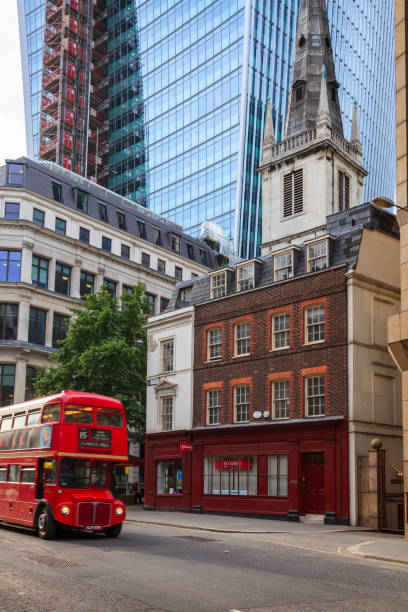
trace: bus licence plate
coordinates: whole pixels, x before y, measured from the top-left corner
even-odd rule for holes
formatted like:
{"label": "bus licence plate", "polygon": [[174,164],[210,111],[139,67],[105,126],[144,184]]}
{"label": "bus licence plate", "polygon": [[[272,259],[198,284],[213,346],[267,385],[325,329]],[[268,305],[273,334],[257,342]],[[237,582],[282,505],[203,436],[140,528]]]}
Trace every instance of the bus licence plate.
{"label": "bus licence plate", "polygon": [[102,529],[102,527],[100,526],[86,526],[85,529],[90,530],[95,530]]}

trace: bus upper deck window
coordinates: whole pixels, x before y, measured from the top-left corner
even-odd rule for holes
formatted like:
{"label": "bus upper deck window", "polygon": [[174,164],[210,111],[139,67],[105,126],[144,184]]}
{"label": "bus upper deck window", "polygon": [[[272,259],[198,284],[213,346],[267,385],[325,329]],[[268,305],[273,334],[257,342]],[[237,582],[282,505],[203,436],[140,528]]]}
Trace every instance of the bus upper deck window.
{"label": "bus upper deck window", "polygon": [[122,414],[118,411],[100,408],[97,408],[97,425],[109,426],[120,427],[122,426]]}
{"label": "bus upper deck window", "polygon": [[84,406],[66,405],[64,412],[64,422],[83,424],[93,424],[93,408]]}
{"label": "bus upper deck window", "polygon": [[13,429],[24,427],[25,426],[26,418],[26,414],[24,413],[19,413],[21,414],[16,414],[14,417]]}
{"label": "bus upper deck window", "polygon": [[60,417],[60,405],[58,404],[51,404],[49,405],[48,405],[43,408],[43,412],[41,420],[42,423],[45,423],[58,422]]}
{"label": "bus upper deck window", "polygon": [[40,411],[37,411],[33,412],[29,412],[28,415],[27,422],[27,426],[30,426],[39,424],[41,419],[41,413]]}
{"label": "bus upper deck window", "polygon": [[10,430],[12,425],[12,417],[10,416],[2,418],[0,430],[3,431]]}

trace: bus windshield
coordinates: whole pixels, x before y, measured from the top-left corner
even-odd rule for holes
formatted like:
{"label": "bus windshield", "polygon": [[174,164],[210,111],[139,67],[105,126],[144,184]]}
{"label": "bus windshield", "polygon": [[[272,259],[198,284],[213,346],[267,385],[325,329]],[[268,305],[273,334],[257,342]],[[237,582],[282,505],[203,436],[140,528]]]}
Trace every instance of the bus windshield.
{"label": "bus windshield", "polygon": [[67,458],[61,460],[59,484],[62,488],[71,488],[86,489],[92,487],[107,487],[108,463],[93,462],[86,460],[82,460]]}

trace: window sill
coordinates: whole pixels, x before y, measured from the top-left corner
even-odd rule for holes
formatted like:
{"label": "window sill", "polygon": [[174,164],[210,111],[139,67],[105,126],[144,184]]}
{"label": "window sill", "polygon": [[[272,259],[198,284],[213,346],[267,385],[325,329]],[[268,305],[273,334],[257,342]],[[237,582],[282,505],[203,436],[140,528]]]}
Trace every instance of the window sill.
{"label": "window sill", "polygon": [[204,363],[214,363],[219,362],[223,360],[223,357],[220,357],[211,359],[205,361]]}
{"label": "window sill", "polygon": [[303,418],[308,418],[312,419],[324,417],[325,415],[323,412],[322,414],[312,415],[305,414],[305,417]]}
{"label": "window sill", "polygon": [[246,354],[234,355],[233,354],[232,359],[236,359],[250,356],[251,354],[252,353],[248,353]]}
{"label": "window sill", "polygon": [[322,344],[327,340],[325,339],[321,340],[312,342],[306,342],[301,346],[312,346],[318,344]]}
{"label": "window sill", "polygon": [[269,352],[276,352],[284,350],[287,350],[291,348],[291,346],[286,346],[284,347],[279,347],[270,349]]}

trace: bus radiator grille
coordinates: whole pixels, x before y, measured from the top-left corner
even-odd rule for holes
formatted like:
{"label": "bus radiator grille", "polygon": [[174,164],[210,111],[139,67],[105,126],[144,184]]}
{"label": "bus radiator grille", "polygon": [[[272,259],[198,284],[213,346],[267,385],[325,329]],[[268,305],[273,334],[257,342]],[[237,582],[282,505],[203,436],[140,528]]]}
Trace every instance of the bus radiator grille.
{"label": "bus radiator grille", "polygon": [[110,524],[111,504],[105,503],[82,502],[78,504],[78,526],[88,526],[92,525],[105,526]]}

